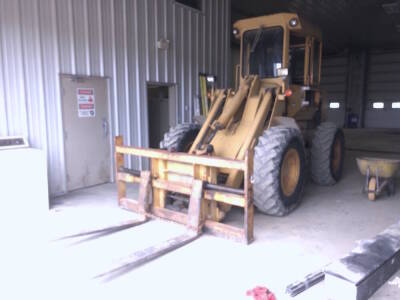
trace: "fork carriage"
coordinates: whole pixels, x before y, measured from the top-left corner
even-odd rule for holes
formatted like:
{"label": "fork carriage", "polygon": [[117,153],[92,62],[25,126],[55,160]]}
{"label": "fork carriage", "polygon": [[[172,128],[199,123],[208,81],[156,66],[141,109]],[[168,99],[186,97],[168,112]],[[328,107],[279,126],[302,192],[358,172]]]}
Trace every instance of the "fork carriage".
{"label": "fork carriage", "polygon": [[[216,235],[230,238],[248,243],[252,242],[254,238],[253,229],[254,209],[251,195],[250,168],[251,155],[247,152],[244,160],[234,160],[215,157],[194,155],[183,153],[172,153],[164,150],[135,148],[123,145],[123,138],[119,135],[115,140],[116,174],[119,206],[140,214],[145,218],[161,218],[184,224],[191,230],[200,233],[203,228]],[[217,203],[244,208],[243,229],[219,222]],[[231,169],[244,173],[244,184],[242,189],[232,188],[217,184],[217,168]],[[166,204],[167,192],[178,193],[189,197],[189,203],[187,213],[168,209]],[[151,159],[151,171],[140,171],[124,168],[124,155],[131,155]],[[138,199],[131,199],[126,197],[126,183],[140,183]]]}

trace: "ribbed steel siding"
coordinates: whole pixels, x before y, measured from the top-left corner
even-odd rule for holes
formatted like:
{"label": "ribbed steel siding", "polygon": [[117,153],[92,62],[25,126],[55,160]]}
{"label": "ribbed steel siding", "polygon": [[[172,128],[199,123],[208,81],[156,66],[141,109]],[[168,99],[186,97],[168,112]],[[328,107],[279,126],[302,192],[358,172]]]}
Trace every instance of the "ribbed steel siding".
{"label": "ribbed steel siding", "polygon": [[346,95],[347,63],[347,56],[336,56],[334,57],[327,57],[323,58],[321,74],[321,88],[326,94],[326,100],[329,102],[333,101],[340,102],[340,109],[328,109],[328,120],[335,123],[339,126],[344,126],[345,102]]}
{"label": "ribbed steel siding", "polygon": [[[395,52],[371,52],[369,56],[369,61],[367,83],[367,102],[365,114],[365,126],[369,128],[400,128],[400,109],[392,109],[391,106],[393,101],[400,102],[400,51]],[[384,102],[386,107],[382,110],[372,109],[372,102],[376,102],[374,101]]]}
{"label": "ribbed steel siding", "polygon": [[[32,146],[47,150],[48,155],[50,191],[53,195],[65,192],[65,176],[63,136],[60,101],[59,73],[109,77],[113,128],[113,134],[123,134],[127,143],[142,146],[148,146],[148,136],[146,82],[177,83],[177,122],[191,121],[192,99],[198,92],[198,72],[217,74],[219,87],[227,87],[230,35],[230,0],[204,0],[204,10],[200,12],[176,3],[170,0],[0,0],[0,135],[28,135]],[[170,48],[166,51],[157,49],[156,43],[159,38],[170,39]],[[134,166],[138,167],[138,162],[134,161]]]}

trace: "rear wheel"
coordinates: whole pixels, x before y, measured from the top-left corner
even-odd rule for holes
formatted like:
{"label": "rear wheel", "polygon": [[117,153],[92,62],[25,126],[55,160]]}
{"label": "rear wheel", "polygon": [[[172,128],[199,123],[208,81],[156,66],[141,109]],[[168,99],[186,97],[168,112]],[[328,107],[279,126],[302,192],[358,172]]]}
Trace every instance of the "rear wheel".
{"label": "rear wheel", "polygon": [[311,173],[313,181],[321,185],[333,185],[341,179],[344,159],[344,136],[342,130],[338,128],[335,124],[328,122],[319,125],[312,140],[311,157]]}
{"label": "rear wheel", "polygon": [[160,143],[160,149],[166,149],[173,152],[188,152],[200,130],[200,125],[192,123],[185,123],[183,124],[179,124],[175,127],[171,127],[169,131],[165,133],[164,138]]}
{"label": "rear wheel", "polygon": [[371,201],[375,201],[376,199],[376,192],[377,182],[375,177],[371,177],[368,184],[368,199]]}
{"label": "rear wheel", "polygon": [[287,214],[299,204],[304,184],[305,174],[305,155],[303,143],[300,131],[296,129],[277,126],[265,131],[259,139],[254,151],[253,194],[255,206],[262,212],[269,215],[282,216]]}

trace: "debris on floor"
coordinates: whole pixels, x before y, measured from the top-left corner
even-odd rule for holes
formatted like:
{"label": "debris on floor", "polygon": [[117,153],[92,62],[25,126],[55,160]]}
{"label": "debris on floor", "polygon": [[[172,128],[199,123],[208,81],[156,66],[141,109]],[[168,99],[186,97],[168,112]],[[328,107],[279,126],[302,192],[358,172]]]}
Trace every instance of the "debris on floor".
{"label": "debris on floor", "polygon": [[274,294],[265,287],[258,286],[250,290],[248,290],[246,294],[248,296],[252,296],[254,300],[276,300],[276,298]]}
{"label": "debris on floor", "polygon": [[286,293],[293,297],[303,292],[309,288],[323,281],[325,277],[325,273],[322,271],[317,271],[306,276],[301,280],[295,282],[287,286],[286,291]]}
{"label": "debris on floor", "polygon": [[388,282],[389,285],[393,285],[398,287],[399,289],[400,287],[400,277],[396,276],[393,280]]}

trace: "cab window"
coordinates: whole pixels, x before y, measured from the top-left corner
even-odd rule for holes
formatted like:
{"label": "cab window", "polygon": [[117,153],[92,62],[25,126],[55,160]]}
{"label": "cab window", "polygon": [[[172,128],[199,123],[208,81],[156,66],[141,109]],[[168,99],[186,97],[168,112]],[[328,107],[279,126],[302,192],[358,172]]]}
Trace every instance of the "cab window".
{"label": "cab window", "polygon": [[275,27],[271,28],[261,28],[247,31],[243,34],[242,67],[243,65],[242,76],[251,75],[257,75],[261,78],[269,78],[278,77],[278,69],[282,68],[283,52],[283,40],[284,32],[282,27]]}
{"label": "cab window", "polygon": [[289,77],[292,84],[304,85],[304,78],[305,56],[305,38],[291,34],[290,36],[289,59]]}

